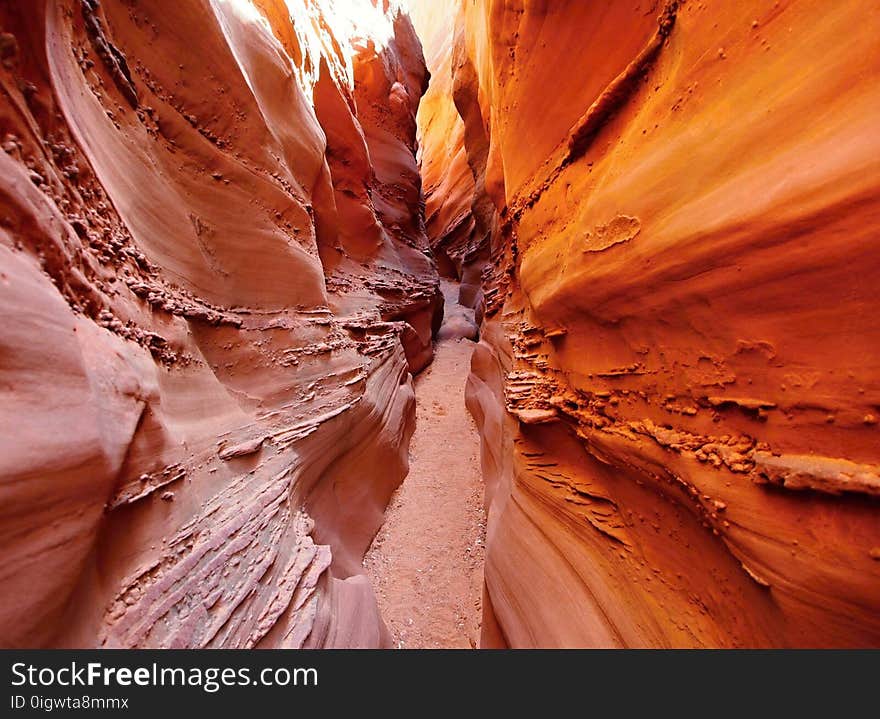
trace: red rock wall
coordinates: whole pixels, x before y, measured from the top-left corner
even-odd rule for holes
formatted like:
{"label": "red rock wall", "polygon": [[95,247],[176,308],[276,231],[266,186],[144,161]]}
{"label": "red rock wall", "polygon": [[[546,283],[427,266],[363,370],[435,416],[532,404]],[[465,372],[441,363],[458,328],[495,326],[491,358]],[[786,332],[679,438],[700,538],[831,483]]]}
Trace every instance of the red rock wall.
{"label": "red rock wall", "polygon": [[487,145],[476,99],[471,94],[460,64],[467,61],[462,49],[464,28],[462,15],[458,13],[459,0],[434,0],[430,2],[411,2],[409,11],[424,48],[431,81],[419,108],[418,116],[421,171],[425,189],[426,231],[441,274],[460,280],[460,301],[469,308],[478,304],[481,271],[488,259],[491,226],[494,220],[494,209],[483,191],[482,180],[485,173],[485,149]]}
{"label": "red rock wall", "polygon": [[431,359],[430,337],[442,302],[420,212],[420,182],[415,157],[415,114],[428,77],[412,25],[390,8],[354,1],[368,24],[355,27],[335,3],[273,0],[110,1],[22,0],[0,4],[0,257],[0,423],[1,645],[200,647],[378,646],[384,630],[360,562],[390,495],[406,471],[406,448],[415,418],[410,374]]}
{"label": "red rock wall", "polygon": [[484,272],[481,337],[468,386],[468,403],[481,429],[489,512],[484,646],[732,647],[739,646],[877,646],[880,642],[880,351],[880,254],[876,241],[880,220],[880,7],[860,0],[779,2],[611,2],[478,0],[460,3],[454,66],[457,104],[481,154],[482,183],[499,220],[492,236],[492,261]]}

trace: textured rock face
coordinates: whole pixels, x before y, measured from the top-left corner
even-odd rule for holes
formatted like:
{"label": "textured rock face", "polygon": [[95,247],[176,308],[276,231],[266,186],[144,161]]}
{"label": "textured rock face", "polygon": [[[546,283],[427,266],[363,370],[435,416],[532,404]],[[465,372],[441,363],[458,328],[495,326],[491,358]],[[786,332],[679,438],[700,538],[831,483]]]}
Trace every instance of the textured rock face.
{"label": "textured rock face", "polygon": [[489,239],[495,210],[483,191],[482,179],[485,175],[485,151],[488,146],[479,107],[466,74],[460,66],[468,61],[463,53],[465,31],[457,0],[436,0],[432,2],[411,2],[409,10],[414,24],[425,47],[426,59],[431,75],[431,83],[419,107],[420,149],[421,170],[425,189],[426,230],[441,274],[461,281],[460,298],[464,305],[472,307],[479,303],[480,273],[489,256]]}
{"label": "textured rock face", "polygon": [[[608,2],[461,2],[453,63],[455,99],[472,142],[463,141],[478,186],[495,205],[491,261],[484,271],[481,338],[468,387],[469,407],[481,427],[488,510],[484,646],[867,646],[880,644],[880,434],[880,302],[878,232],[880,225],[880,9],[864,2]],[[423,147],[458,138],[436,117],[425,117]],[[433,216],[456,216],[465,204],[455,196]],[[443,246],[452,222],[438,221],[432,241]]]}
{"label": "textured rock face", "polygon": [[4,325],[0,337],[0,536],[3,548],[0,646],[79,645],[175,647],[377,646],[384,630],[360,562],[391,493],[406,471],[406,447],[414,422],[410,374],[431,359],[430,339],[443,305],[420,213],[420,182],[415,159],[415,112],[428,81],[419,43],[409,22],[387,3],[349,2],[369,22],[354,28],[340,3],[294,0],[216,0],[115,2],[44,0],[0,4],[0,137],[0,303]]}

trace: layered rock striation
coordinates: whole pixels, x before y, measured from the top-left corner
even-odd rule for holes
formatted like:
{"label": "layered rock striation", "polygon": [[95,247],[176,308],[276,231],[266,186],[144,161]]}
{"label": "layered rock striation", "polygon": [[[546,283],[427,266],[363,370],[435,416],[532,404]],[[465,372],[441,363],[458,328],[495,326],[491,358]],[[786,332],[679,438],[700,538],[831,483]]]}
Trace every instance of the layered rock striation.
{"label": "layered rock striation", "polygon": [[[609,2],[459,2],[446,101],[458,107],[464,130],[453,133],[442,112],[422,113],[423,148],[446,146],[450,175],[458,172],[462,148],[473,171],[474,201],[492,201],[490,257],[483,270],[478,312],[484,319],[468,385],[468,404],[481,429],[488,518],[483,646],[727,647],[872,646],[880,645],[880,429],[880,303],[878,233],[880,225],[880,45],[880,10],[863,2]],[[466,200],[429,194],[431,242],[442,248],[459,246],[450,218],[465,216]],[[427,187],[439,187],[436,170],[423,158]],[[428,59],[439,51],[426,42]]]}
{"label": "layered rock striation", "polygon": [[437,272],[461,281],[460,303],[475,308],[480,331],[465,395],[480,430],[488,509],[482,646],[756,647],[880,645],[880,288],[880,133],[880,9],[858,0],[792,2],[411,0],[414,26],[391,0],[16,1],[0,4],[0,436],[1,642],[3,646],[205,647],[366,647],[387,645],[387,635],[361,561],[406,470],[415,414],[411,375],[428,364],[443,310]]}
{"label": "layered rock striation", "polygon": [[43,0],[0,4],[0,257],[0,421],[0,534],[2,538],[0,640],[2,646],[209,647],[380,646],[385,632],[360,561],[380,522],[389,496],[405,474],[415,410],[410,375],[431,360],[431,333],[442,316],[442,297],[424,232],[414,119],[428,76],[413,26],[393,3],[269,0],[138,1]]}
{"label": "layered rock striation", "polygon": [[473,70],[465,49],[465,28],[458,0],[436,0],[432,2],[410,2],[409,12],[425,48],[427,63],[431,73],[431,82],[419,108],[418,115],[421,171],[424,183],[426,231],[441,274],[460,281],[459,299],[464,306],[475,308],[480,302],[481,272],[489,258],[489,241],[496,218],[495,209],[483,186],[488,140],[478,99],[474,93]]}

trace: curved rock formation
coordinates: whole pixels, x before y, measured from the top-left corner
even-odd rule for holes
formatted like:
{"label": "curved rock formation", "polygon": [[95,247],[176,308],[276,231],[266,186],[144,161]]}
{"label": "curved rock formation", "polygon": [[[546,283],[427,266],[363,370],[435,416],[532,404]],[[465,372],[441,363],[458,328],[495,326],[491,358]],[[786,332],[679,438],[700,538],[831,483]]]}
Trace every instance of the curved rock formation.
{"label": "curved rock formation", "polygon": [[[880,645],[880,285],[880,89],[880,9],[866,2],[667,0],[412,0],[412,23],[393,0],[12,1],[0,4],[0,519],[0,645],[140,647],[376,647],[389,641],[361,560],[407,467],[414,418],[413,374],[427,365],[443,314],[438,272],[461,281],[460,303],[474,308],[480,332],[465,396],[480,430],[488,513],[482,646],[755,647]],[[464,309],[452,334],[476,333]],[[413,23],[425,38],[427,65]]]}
{"label": "curved rock formation", "polygon": [[414,24],[425,46],[431,82],[419,109],[421,171],[425,187],[426,231],[441,274],[461,281],[460,300],[465,306],[474,307],[478,303],[481,270],[489,258],[489,238],[495,212],[484,191],[482,182],[485,172],[485,151],[488,146],[476,97],[471,94],[471,85],[463,79],[465,73],[459,64],[468,62],[462,51],[464,28],[458,13],[459,0],[438,0],[434,2],[411,3],[410,12]]}
{"label": "curved rock formation", "polygon": [[415,114],[428,77],[412,24],[390,3],[351,2],[363,20],[356,26],[338,2],[296,0],[194,0],[185,3],[42,0],[0,6],[0,137],[0,304],[5,327],[0,335],[0,415],[3,425],[0,476],[3,600],[0,604],[0,644],[7,646],[241,647],[379,646],[384,630],[360,562],[390,495],[405,473],[414,409],[410,375],[431,359],[431,333],[442,316],[442,297],[424,231],[415,144]]}
{"label": "curved rock formation", "polygon": [[[610,2],[477,0],[458,4],[453,93],[471,139],[445,151],[454,163],[463,146],[497,217],[483,283],[481,338],[468,387],[469,406],[482,431],[488,512],[484,646],[875,646],[880,644],[880,534],[878,521],[880,350],[880,253],[874,240],[880,223],[880,45],[880,10],[863,2]],[[423,116],[423,149],[456,138],[438,118]],[[453,194],[435,217],[457,216],[464,202]],[[431,241],[443,247],[450,223],[438,221]]]}

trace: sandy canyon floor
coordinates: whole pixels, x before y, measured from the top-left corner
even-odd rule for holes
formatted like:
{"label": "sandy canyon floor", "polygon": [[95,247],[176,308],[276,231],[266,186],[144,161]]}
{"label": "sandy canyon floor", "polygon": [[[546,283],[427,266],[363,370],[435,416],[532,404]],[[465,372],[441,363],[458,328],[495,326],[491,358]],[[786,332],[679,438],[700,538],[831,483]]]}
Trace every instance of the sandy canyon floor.
{"label": "sandy canyon floor", "polygon": [[472,312],[456,304],[457,284],[443,283],[446,302],[444,325],[438,336],[433,363],[416,377],[417,425],[410,447],[410,471],[387,509],[386,520],[363,561],[377,594],[380,610],[397,648],[474,648],[479,645],[485,528],[479,460],[479,439],[472,419],[465,409],[464,390],[474,344],[467,336],[472,328]]}

